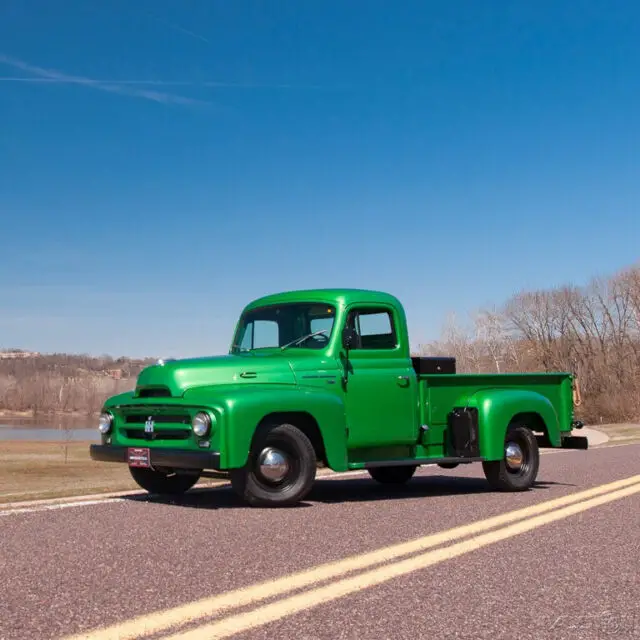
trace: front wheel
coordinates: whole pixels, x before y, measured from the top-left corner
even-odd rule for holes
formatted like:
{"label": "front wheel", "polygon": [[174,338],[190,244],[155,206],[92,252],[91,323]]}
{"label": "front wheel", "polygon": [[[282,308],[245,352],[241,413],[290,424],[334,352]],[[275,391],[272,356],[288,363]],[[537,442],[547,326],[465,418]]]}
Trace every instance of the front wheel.
{"label": "front wheel", "polygon": [[291,424],[282,424],[268,428],[265,433],[259,433],[253,444],[247,463],[244,467],[231,470],[230,477],[232,488],[248,505],[271,507],[292,506],[299,502],[309,493],[315,480],[316,472],[316,453],[311,441],[301,430]]}
{"label": "front wheel", "polygon": [[528,490],[534,483],[538,473],[539,465],[539,449],[535,435],[527,427],[518,425],[508,428],[504,443],[504,454],[502,460],[483,462],[483,468],[486,478],[493,489],[511,492]]}
{"label": "front wheel", "polygon": [[129,467],[131,475],[135,481],[140,487],[153,494],[166,495],[179,495],[184,493],[194,486],[199,479],[200,474],[171,474],[156,470],[147,468]]}

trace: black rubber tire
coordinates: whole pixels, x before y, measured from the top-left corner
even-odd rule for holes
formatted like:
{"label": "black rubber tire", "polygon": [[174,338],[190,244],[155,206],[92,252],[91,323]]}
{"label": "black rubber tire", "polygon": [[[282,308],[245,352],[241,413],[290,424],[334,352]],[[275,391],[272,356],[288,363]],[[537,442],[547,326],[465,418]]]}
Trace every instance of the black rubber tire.
{"label": "black rubber tire", "polygon": [[[260,430],[253,442],[247,463],[244,467],[230,470],[231,487],[249,505],[255,507],[288,507],[293,506],[305,498],[310,491],[315,481],[317,461],[315,449],[309,438],[296,426],[285,423],[267,427]],[[257,467],[257,459],[261,451],[269,445],[281,450],[288,454],[291,464],[290,471],[284,479],[277,483],[270,482],[261,476]]]}
{"label": "black rubber tire", "polygon": [[174,474],[170,475],[164,472],[153,469],[145,468],[129,467],[131,475],[135,481],[140,487],[153,494],[166,495],[179,495],[184,493],[194,486],[200,478],[200,474]]}
{"label": "black rubber tire", "polygon": [[438,466],[444,469],[452,469],[456,468],[459,464],[460,463],[438,463]]}
{"label": "black rubber tire", "polygon": [[408,465],[398,465],[400,466],[378,467],[368,469],[369,474],[373,479],[382,484],[387,484],[398,485],[407,483],[413,476],[418,466]]}
{"label": "black rubber tire", "polygon": [[504,458],[499,461],[486,461],[482,463],[485,476],[490,485],[494,490],[512,492],[529,490],[535,482],[539,468],[539,449],[537,440],[534,433],[524,425],[513,425],[508,428],[504,443],[504,449],[508,441],[512,441],[520,446],[523,454],[523,463],[521,469],[516,472],[509,469]]}

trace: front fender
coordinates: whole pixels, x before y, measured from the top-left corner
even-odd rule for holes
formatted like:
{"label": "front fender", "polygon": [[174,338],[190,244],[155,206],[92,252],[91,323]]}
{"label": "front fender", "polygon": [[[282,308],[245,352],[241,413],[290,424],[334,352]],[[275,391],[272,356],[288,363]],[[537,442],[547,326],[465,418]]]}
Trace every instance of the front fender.
{"label": "front fender", "polygon": [[480,450],[481,456],[488,460],[501,460],[504,454],[504,440],[507,428],[517,414],[537,414],[544,423],[552,446],[560,446],[559,418],[553,405],[548,398],[534,391],[513,389],[490,389],[480,391],[471,396],[467,404],[478,409],[478,422]]}
{"label": "front fender", "polygon": [[346,429],[345,412],[342,400],[336,395],[314,389],[277,385],[257,385],[255,386],[232,386],[191,389],[185,393],[184,400],[192,404],[211,406],[220,414],[221,428],[219,443],[221,457],[220,462],[223,469],[242,467],[246,462],[255,430],[263,418],[271,413],[302,412],[309,414],[316,422],[323,440],[329,466],[335,470],[347,470]]}

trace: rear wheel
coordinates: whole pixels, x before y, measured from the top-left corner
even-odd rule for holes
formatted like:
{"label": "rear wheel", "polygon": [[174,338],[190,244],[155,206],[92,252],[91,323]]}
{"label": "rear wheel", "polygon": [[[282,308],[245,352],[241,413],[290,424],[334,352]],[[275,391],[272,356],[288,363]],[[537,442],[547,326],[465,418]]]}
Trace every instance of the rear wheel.
{"label": "rear wheel", "polygon": [[194,486],[199,479],[200,473],[190,474],[183,474],[171,473],[153,469],[145,468],[129,467],[131,475],[138,485],[150,493],[164,495],[179,495],[184,493]]}
{"label": "rear wheel", "polygon": [[316,453],[311,441],[301,430],[290,424],[279,424],[258,433],[251,449],[247,463],[243,468],[230,470],[231,484],[235,492],[245,501],[252,506],[276,507],[281,506],[293,506],[304,498],[312,488],[316,473]]}
{"label": "rear wheel", "polygon": [[392,484],[396,485],[400,484],[404,484],[410,480],[414,474],[418,466],[410,465],[399,465],[401,466],[375,467],[367,470],[373,479],[382,484]]}
{"label": "rear wheel", "polygon": [[504,453],[503,460],[483,462],[483,468],[485,476],[492,488],[501,491],[524,491],[529,489],[534,483],[538,473],[539,465],[539,450],[536,438],[532,431],[523,425],[515,425],[508,428],[504,443]]}

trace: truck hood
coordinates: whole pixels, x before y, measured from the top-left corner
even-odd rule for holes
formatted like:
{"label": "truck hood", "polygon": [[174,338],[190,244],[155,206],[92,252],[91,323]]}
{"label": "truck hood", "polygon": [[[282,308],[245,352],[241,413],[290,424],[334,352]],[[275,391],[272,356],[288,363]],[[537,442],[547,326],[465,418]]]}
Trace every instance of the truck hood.
{"label": "truck hood", "polygon": [[196,387],[233,384],[296,384],[296,379],[289,362],[287,358],[277,355],[253,355],[249,356],[241,355],[229,355],[167,361],[147,367],[140,372],[136,386],[136,395],[155,395],[154,390],[168,390],[173,397],[179,397],[188,389]]}

